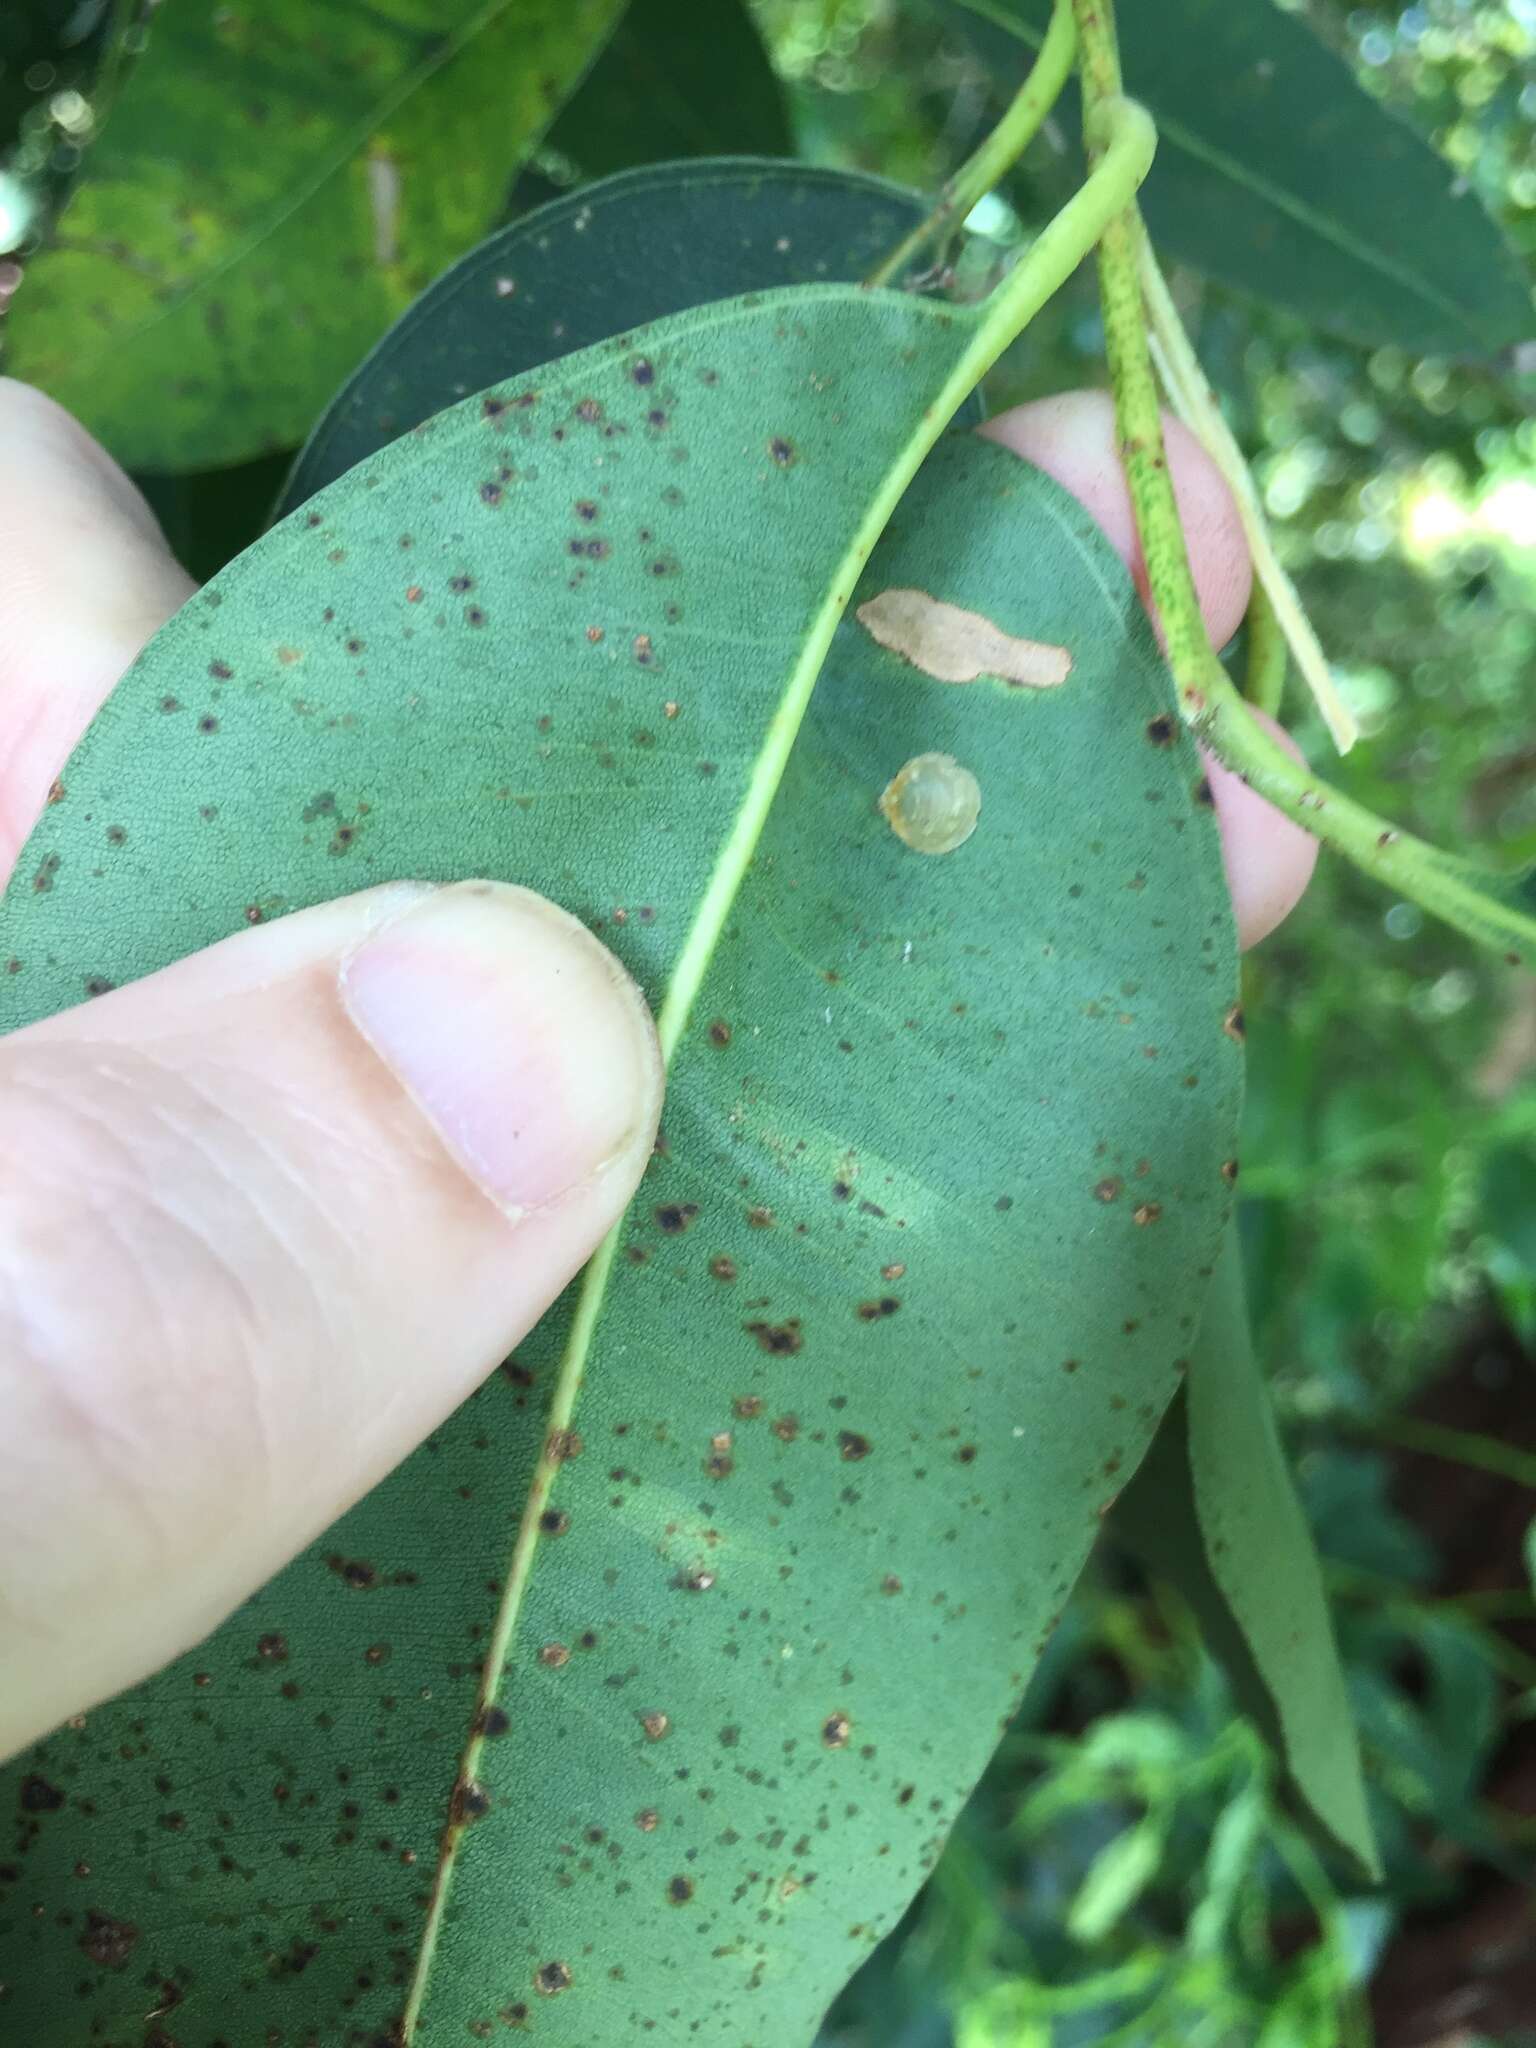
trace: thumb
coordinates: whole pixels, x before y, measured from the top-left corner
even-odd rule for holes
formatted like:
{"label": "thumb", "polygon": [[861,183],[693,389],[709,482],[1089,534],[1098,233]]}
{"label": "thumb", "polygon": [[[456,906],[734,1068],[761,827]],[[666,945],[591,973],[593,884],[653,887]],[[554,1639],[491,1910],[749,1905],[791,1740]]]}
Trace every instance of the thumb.
{"label": "thumb", "polygon": [[398,884],[255,928],[154,976],[0,1041],[0,1116],[8,1162],[0,1173],[0,1411],[13,1419],[0,1453],[0,1755],[156,1668],[198,1639],[423,1439],[530,1328],[621,1215],[649,1157],[662,1086],[650,1014],[621,967],[578,922],[525,890],[469,882],[444,889]]}

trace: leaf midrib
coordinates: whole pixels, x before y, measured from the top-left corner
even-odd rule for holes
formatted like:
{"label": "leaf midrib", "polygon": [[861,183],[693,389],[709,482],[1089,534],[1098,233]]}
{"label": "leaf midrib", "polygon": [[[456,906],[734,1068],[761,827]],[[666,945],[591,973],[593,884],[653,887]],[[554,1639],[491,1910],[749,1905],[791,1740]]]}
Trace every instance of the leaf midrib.
{"label": "leaf midrib", "polygon": [[[834,633],[861,572],[901,496],[971,388],[969,377],[952,373],[874,492],[847,549],[836,563],[757,754],[736,818],[719,852],[666,985],[656,1024],[665,1072],[669,1070],[761,836]],[[535,1471],[488,1645],[470,1733],[459,1766],[458,1781],[473,1780],[484,1740],[480,1717],[496,1698],[540,1542],[540,1518],[559,1465],[543,1451]],[[570,1428],[625,1227],[621,1217],[585,1270],[546,1417],[545,1442]],[[403,2043],[410,2044],[424,2004],[456,1863],[461,1831],[450,1827],[444,1833],[426,1922],[401,2024]],[[820,296],[844,295],[865,305],[880,297],[900,296],[911,314],[953,327],[955,363],[963,374],[983,322],[983,313],[902,295],[872,294],[861,286],[789,287],[783,293],[758,295],[756,312],[768,311],[776,298],[802,303],[808,289]]]}

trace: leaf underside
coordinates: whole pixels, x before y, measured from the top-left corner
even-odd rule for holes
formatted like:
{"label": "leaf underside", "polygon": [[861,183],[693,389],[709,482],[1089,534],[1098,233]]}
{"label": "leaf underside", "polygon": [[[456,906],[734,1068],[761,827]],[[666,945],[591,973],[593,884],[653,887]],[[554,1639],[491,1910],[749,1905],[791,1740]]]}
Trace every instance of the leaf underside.
{"label": "leaf underside", "polygon": [[437,280],[396,324],[335,396],[296,462],[278,510],[285,513],[432,414],[510,376],[687,308],[749,291],[837,280],[856,283],[921,215],[912,193],[884,181],[784,162],[726,159],[695,164],[646,166],[558,200],[490,237]]}
{"label": "leaf underside", "polygon": [[[1528,338],[1536,329],[1530,286],[1519,261],[1476,197],[1458,186],[1453,168],[1402,120],[1360,89],[1346,67],[1303,22],[1266,0],[1160,0],[1124,9],[1118,23],[1127,90],[1148,105],[1159,126],[1159,157],[1140,197],[1150,227],[1161,248],[1219,280],[1278,305],[1300,319],[1356,340],[1451,353],[1486,352]],[[1006,80],[1026,47],[1040,43],[1052,0],[944,0],[944,13]]]}
{"label": "leaf underside", "polygon": [[260,8],[165,7],[47,249],[28,261],[25,286],[7,320],[7,369],[47,390],[99,436],[124,466],[152,471],[218,467],[299,443],[321,406],[362,353],[445,264],[498,218],[509,182],[616,21],[623,0],[393,0],[386,9],[312,6],[309,0],[265,0]]}
{"label": "leaf underside", "polygon": [[[741,875],[673,1065],[665,1134],[609,1274],[564,1462],[546,1464],[546,1408],[570,1333],[570,1298],[417,1455],[190,1656],[12,1766],[17,1875],[0,1878],[0,1968],[13,2028],[37,2048],[138,2041],[147,1983],[179,1986],[178,2034],[382,2040],[418,1984],[421,2043],[527,2022],[547,2044],[647,2039],[770,2048],[809,2039],[830,1997],[912,1897],[998,1736],[1112,1499],[1171,1399],[1224,1223],[1241,1073],[1233,937],[1213,822],[1140,607],[1120,562],[1076,503],[1003,450],[958,434],[929,457],[853,593],[828,585],[958,346],[942,308],[830,287],[689,312],[476,398],[368,460],[287,520],[166,626],[97,720],[25,854],[0,916],[0,1021],[14,1027],[261,919],[396,875],[502,875],[548,892],[599,928],[657,1003],[728,842],[803,647],[831,606],[912,587],[1074,657],[1055,689],[936,682],[844,618],[752,863]],[[981,782],[981,824],[957,853],[924,859],[893,836],[875,800],[906,759],[950,752]],[[526,1498],[546,1482],[563,1526],[539,1542],[502,1666],[479,1669]],[[487,1703],[501,1715],[474,1762],[482,1818],[449,1820],[467,1736]],[[57,1898],[126,1931],[106,1961],[36,1901]],[[454,1869],[430,1957],[423,1940],[443,1843]]]}
{"label": "leaf underside", "polygon": [[1228,1671],[1239,1705],[1267,1735],[1316,1821],[1373,1878],[1380,1869],[1362,1778],[1359,1751],[1316,1553],[1288,1471],[1248,1331],[1238,1238],[1234,1227],[1223,1249],[1184,1389],[1163,1418],[1151,1451],[1115,1508],[1115,1529],[1190,1601],[1208,1646]]}

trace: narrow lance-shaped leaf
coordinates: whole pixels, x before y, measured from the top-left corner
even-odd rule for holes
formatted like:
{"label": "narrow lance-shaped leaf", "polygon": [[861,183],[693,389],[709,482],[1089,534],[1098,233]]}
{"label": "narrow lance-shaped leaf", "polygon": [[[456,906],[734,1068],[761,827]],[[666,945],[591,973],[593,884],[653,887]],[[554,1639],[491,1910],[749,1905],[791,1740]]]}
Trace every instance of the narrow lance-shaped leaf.
{"label": "narrow lance-shaped leaf", "polygon": [[1361,1775],[1359,1750],[1314,1545],[1292,1484],[1248,1331],[1236,1227],[1228,1233],[1183,1391],[1163,1419],[1150,1454],[1115,1509],[1115,1529],[1191,1602],[1208,1644],[1226,1667],[1240,1705],[1261,1727],[1284,1760],[1295,1788],[1323,1829],[1373,1875],[1380,1871]]}
{"label": "narrow lance-shaped leaf", "polygon": [[7,367],[69,406],[127,466],[151,470],[216,467],[300,442],[326,398],[377,336],[449,260],[495,220],[512,177],[616,21],[623,0],[396,0],[388,10],[270,0],[258,8],[164,7],[47,249],[30,262],[7,322]]}
{"label": "narrow lance-shaped leaf", "polygon": [[[1161,0],[1121,7],[1117,18],[1127,89],[1146,103],[1159,123],[1160,155],[1141,200],[1158,245],[1212,276],[1351,339],[1456,353],[1485,353],[1536,334],[1530,279],[1477,198],[1459,187],[1452,168],[1401,119],[1364,92],[1303,21],[1264,0]],[[943,0],[943,12],[982,52],[1001,81],[1011,78],[1049,20],[1052,0]]]}
{"label": "narrow lance-shaped leaf", "polygon": [[[471,401],[351,472],[246,555],[161,633],[85,739],[4,903],[5,1021],[19,1023],[243,925],[388,874],[504,874],[552,893],[603,927],[656,1002],[674,1052],[665,1146],[617,1244],[531,1341],[419,1454],[186,1661],[40,1745],[7,1775],[26,1825],[0,1892],[0,1975],[22,1989],[9,2017],[40,2048],[139,2025],[145,1980],[178,1986],[178,2022],[249,2033],[316,2028],[445,2043],[524,2023],[569,2048],[630,2033],[803,2043],[836,1987],[912,1896],[1017,1697],[1111,1497],[1167,1403],[1222,1225],[1240,1074],[1233,939],[1212,819],[1134,591],[1085,513],[1003,451],[959,436],[929,459],[856,587],[846,571],[890,482],[923,444],[967,321],[907,297],[830,288],[690,312]],[[954,853],[925,859],[886,822],[929,844],[897,770],[921,755],[953,756],[980,784],[981,821]],[[785,728],[846,596],[853,603],[792,753]],[[283,1802],[252,1801],[250,1756],[276,1756]],[[749,867],[740,822],[764,791],[773,799]],[[82,1929],[32,1905],[55,1895],[91,1915]],[[878,364],[883,405],[853,402]],[[185,1826],[153,1827],[172,1796]]]}

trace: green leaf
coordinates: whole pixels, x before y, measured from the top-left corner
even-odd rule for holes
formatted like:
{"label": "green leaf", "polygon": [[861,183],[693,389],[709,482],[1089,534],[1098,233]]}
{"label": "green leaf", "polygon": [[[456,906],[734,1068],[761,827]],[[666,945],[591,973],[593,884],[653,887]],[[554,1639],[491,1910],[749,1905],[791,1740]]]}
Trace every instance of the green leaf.
{"label": "green leaf", "polygon": [[492,236],[440,278],[393,328],[332,401],[296,463],[279,508],[287,512],[402,433],[473,392],[571,351],[687,308],[744,292],[825,280],[856,282],[922,213],[912,193],[878,180],[796,164],[726,160],[695,164],[648,166],[554,202]]}
{"label": "green leaf", "polygon": [[[1363,342],[1453,353],[1486,353],[1536,334],[1530,283],[1519,261],[1476,197],[1458,188],[1452,168],[1404,122],[1357,86],[1347,67],[1295,16],[1261,0],[1162,0],[1120,9],[1118,23],[1127,90],[1150,107],[1160,132],[1158,159],[1140,199],[1158,245],[1221,281],[1281,306],[1303,320]],[[1025,49],[1040,44],[1051,0],[946,0],[943,12],[987,59],[1006,97]]]}
{"label": "green leaf", "polygon": [[1065,1929],[1075,1941],[1087,1946],[1099,1942],[1122,1920],[1158,1873],[1166,1845],[1166,1829],[1158,1819],[1150,1817],[1116,1836],[1095,1858],[1069,1908]]}
{"label": "green leaf", "polygon": [[1226,1668],[1240,1705],[1268,1736],[1316,1820],[1373,1875],[1380,1873],[1360,1770],[1358,1746],[1313,1542],[1289,1477],[1267,1393],[1248,1336],[1238,1240],[1230,1231],[1206,1303],[1204,1322],[1181,1395],[1166,1413],[1146,1460],[1116,1506],[1115,1531],[1190,1600],[1209,1646]]}
{"label": "green leaf", "polygon": [[[910,296],[831,286],[753,296],[632,331],[436,417],[298,509],[163,629],[87,735],[0,911],[0,1022],[14,1026],[260,919],[393,875],[504,875],[548,892],[603,930],[657,1006],[672,1059],[665,1142],[622,1232],[535,1336],[415,1457],[186,1660],[37,1746],[0,1788],[38,1820],[0,1897],[0,1980],[17,1987],[6,2017],[33,2048],[138,2030],[148,1983],[178,1983],[177,2031],[387,2039],[406,2003],[417,2043],[457,2043],[508,2016],[556,2048],[638,2035],[805,2043],[839,1984],[912,1899],[1020,1693],[1118,1482],[1156,1426],[1223,1227],[1240,1084],[1234,939],[1213,822],[1139,603],[1118,558],[1075,502],[999,448],[959,434],[930,455],[856,582],[857,566],[952,397],[970,317]],[[891,591],[916,592],[1072,658],[1056,687],[942,683],[888,647]],[[980,780],[981,822],[955,853],[923,858],[894,835],[875,802],[903,762],[949,753]],[[128,1968],[92,1955],[65,1906],[127,1931]]]}
{"label": "green leaf", "polygon": [[496,219],[509,183],[615,20],[623,0],[395,0],[387,9],[270,0],[258,9],[170,6],[161,12],[49,248],[27,264],[26,284],[7,319],[8,367],[66,404],[130,468],[212,468],[299,443],[331,390],[434,275]]}
{"label": "green leaf", "polygon": [[602,178],[645,162],[727,154],[788,157],[793,147],[783,92],[744,0],[710,0],[708,34],[702,33],[697,0],[632,0],[623,20],[586,81],[550,131],[548,146],[570,160],[584,179]]}

